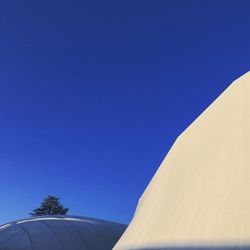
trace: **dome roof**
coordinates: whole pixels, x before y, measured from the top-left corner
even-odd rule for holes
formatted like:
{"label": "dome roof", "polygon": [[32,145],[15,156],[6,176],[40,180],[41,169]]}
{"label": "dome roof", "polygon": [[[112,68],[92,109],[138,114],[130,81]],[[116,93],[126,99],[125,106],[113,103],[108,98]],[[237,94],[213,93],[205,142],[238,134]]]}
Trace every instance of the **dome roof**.
{"label": "dome roof", "polygon": [[126,228],[126,225],[102,220],[85,217],[71,216],[42,216],[40,217],[34,217],[16,221],[0,226],[0,250],[92,250],[111,250],[123,233]]}

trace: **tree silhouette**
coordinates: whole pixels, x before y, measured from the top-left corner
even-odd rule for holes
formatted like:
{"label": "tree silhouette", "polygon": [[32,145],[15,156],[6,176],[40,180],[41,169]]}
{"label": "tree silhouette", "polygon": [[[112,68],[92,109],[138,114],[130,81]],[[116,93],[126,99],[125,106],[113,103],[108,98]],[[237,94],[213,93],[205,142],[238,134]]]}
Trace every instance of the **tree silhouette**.
{"label": "tree silhouette", "polygon": [[33,210],[30,214],[31,216],[35,216],[52,215],[66,215],[69,210],[68,208],[64,208],[64,207],[60,202],[60,198],[57,198],[59,197],[49,195],[42,201],[40,207]]}

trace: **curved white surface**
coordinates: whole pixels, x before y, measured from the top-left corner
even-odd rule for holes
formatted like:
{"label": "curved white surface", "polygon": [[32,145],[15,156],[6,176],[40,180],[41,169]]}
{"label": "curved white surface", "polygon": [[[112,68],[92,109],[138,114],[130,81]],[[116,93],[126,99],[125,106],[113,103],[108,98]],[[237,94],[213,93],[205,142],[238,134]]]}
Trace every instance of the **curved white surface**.
{"label": "curved white surface", "polygon": [[116,250],[141,249],[165,249],[182,248],[209,249],[213,247],[238,249],[245,248],[250,249],[250,113],[250,73],[247,73],[237,80],[220,96],[179,136],[142,196],[133,219],[128,228],[114,248]]}
{"label": "curved white surface", "polygon": [[122,234],[126,227],[125,225],[102,220],[84,217],[68,216],[45,216],[41,217],[35,217],[16,221],[0,226],[0,250],[111,250]]}

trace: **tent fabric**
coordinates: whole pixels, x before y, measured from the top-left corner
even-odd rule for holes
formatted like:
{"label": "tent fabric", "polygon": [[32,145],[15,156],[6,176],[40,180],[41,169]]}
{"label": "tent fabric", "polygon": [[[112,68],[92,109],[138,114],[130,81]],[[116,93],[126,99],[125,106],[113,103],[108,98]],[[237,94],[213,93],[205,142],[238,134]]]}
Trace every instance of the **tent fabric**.
{"label": "tent fabric", "polygon": [[177,139],[156,173],[140,199],[133,219],[125,232],[114,248],[114,250],[147,249],[244,249],[250,249],[250,73],[248,72],[230,85]]}
{"label": "tent fabric", "polygon": [[126,227],[125,225],[112,222],[85,217],[69,216],[43,216],[39,217],[34,217],[16,221],[0,226],[0,250],[111,250],[122,234]]}

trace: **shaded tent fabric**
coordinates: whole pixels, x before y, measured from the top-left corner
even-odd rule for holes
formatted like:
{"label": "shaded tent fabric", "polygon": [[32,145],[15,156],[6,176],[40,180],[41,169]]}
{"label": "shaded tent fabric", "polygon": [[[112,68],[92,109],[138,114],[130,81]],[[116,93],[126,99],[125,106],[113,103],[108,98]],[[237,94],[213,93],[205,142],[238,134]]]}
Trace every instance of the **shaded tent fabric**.
{"label": "shaded tent fabric", "polygon": [[110,250],[122,235],[126,227],[125,225],[107,221],[84,217],[68,216],[43,216],[41,217],[35,217],[16,221],[0,226],[0,250],[91,250]]}
{"label": "shaded tent fabric", "polygon": [[114,248],[116,250],[141,249],[214,249],[250,249],[250,113],[250,73],[247,73],[233,83],[179,136],[140,199],[133,219],[125,232]]}

